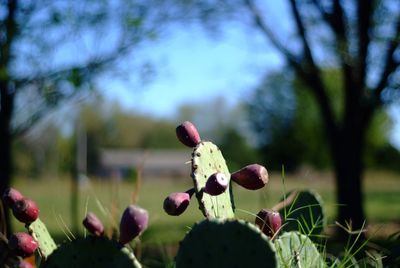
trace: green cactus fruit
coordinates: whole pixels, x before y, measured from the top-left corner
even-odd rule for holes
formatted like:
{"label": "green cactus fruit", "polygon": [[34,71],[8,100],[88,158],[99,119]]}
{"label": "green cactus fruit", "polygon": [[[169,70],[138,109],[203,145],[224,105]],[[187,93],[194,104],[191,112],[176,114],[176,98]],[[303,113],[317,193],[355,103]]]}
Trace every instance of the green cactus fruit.
{"label": "green cactus fruit", "polygon": [[46,261],[42,264],[41,268],[55,268],[86,267],[107,268],[111,267],[115,268],[120,267],[142,267],[136,259],[132,259],[132,253],[131,253],[123,248],[121,249],[117,243],[104,237],[88,236],[85,238],[79,238],[70,242],[63,244],[53,252]]}
{"label": "green cactus fruit", "polygon": [[326,220],[322,204],[321,198],[318,194],[308,190],[301,191],[294,191],[290,192],[285,195],[285,200],[274,206],[273,210],[279,211],[282,217],[284,223],[282,226],[282,231],[298,231],[313,238],[318,237],[323,230],[326,224]]}
{"label": "green cactus fruit", "polygon": [[219,148],[211,142],[200,142],[194,150],[192,156],[192,177],[194,181],[194,185],[196,192],[196,196],[198,200],[200,208],[204,216],[208,218],[234,218],[234,211],[230,184],[224,192],[216,196],[212,196],[204,191],[207,182],[210,176],[216,173],[223,173],[228,180],[230,180],[230,174],[224,158]]}
{"label": "green cactus fruit", "polygon": [[194,225],[190,232],[186,235],[180,246],[176,259],[176,268],[184,267],[185,268],[206,267],[210,268],[215,267],[221,268],[228,267],[277,267],[277,259],[273,243],[255,226],[251,223],[240,220],[235,220],[207,219]]}
{"label": "green cactus fruit", "polygon": [[27,226],[28,231],[32,236],[38,243],[39,245],[38,249],[40,254],[42,258],[46,259],[57,247],[54,241],[48,231],[44,223],[38,218],[33,222]]}
{"label": "green cactus fruit", "polygon": [[326,265],[322,256],[317,249],[311,240],[305,235],[301,234],[297,232],[292,231],[284,233],[277,238],[274,242],[276,250],[277,255],[279,260],[280,267],[311,267],[315,268],[326,267]]}

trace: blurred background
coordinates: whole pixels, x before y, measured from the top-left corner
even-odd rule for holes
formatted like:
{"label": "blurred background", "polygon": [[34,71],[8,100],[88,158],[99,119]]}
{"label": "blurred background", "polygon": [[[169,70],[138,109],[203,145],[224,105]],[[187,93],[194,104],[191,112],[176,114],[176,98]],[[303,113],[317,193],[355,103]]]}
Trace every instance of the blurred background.
{"label": "blurred background", "polygon": [[[0,93],[1,98],[0,123],[0,192],[12,185],[39,204],[42,219],[61,242],[67,232],[82,233],[81,221],[87,210],[94,211],[110,229],[117,226],[121,212],[130,203],[135,202],[150,211],[150,227],[142,239],[143,254],[152,265],[168,262],[173,258],[177,243],[192,224],[203,218],[194,201],[181,217],[167,216],[162,209],[162,202],[169,193],[188,190],[191,186],[189,159],[192,152],[177,141],[174,128],[184,120],[195,123],[203,140],[211,140],[221,148],[231,172],[255,162],[265,165],[270,173],[270,184],[263,190],[249,192],[235,187],[237,208],[256,214],[262,207],[273,207],[285,190],[300,188],[316,189],[325,201],[330,223],[352,221],[356,230],[366,221],[369,233],[382,240],[400,230],[400,49],[399,45],[400,5],[399,0],[371,1],[230,1],[164,0],[134,1],[25,1],[9,0],[0,2]],[[14,222],[10,227],[7,212],[2,221],[2,231],[23,229],[21,224]],[[239,211],[238,216],[253,221],[252,217]]]}

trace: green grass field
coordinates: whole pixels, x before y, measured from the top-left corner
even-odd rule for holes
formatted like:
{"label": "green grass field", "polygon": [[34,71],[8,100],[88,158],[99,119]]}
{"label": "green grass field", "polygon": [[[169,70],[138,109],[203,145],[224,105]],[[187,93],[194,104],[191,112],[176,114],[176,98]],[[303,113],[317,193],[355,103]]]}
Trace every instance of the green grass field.
{"label": "green grass field", "polygon": [[[203,217],[198,209],[198,202],[194,199],[185,213],[178,217],[167,216],[162,208],[163,200],[170,192],[184,191],[192,187],[189,175],[187,179],[174,180],[168,179],[163,180],[147,178],[143,179],[137,199],[137,203],[148,210],[150,214],[150,226],[142,238],[143,242],[154,244],[175,244],[182,239],[185,233],[193,223],[202,219]],[[324,201],[329,222],[333,223],[336,206],[334,196],[334,184],[331,175],[320,173],[285,177],[285,184],[282,183],[282,175],[274,172],[270,177],[270,182],[264,189],[256,191],[250,191],[234,186],[234,191],[237,217],[253,221],[254,216],[261,208],[272,207],[282,196],[284,189],[289,190],[300,188],[313,189],[321,195]],[[70,182],[66,180],[53,180],[49,179],[36,181],[20,180],[15,181],[14,186],[26,196],[36,201],[40,208],[40,217],[47,225],[51,233],[63,237],[63,232],[72,227],[70,204]],[[400,176],[393,174],[369,172],[366,177],[364,188],[365,192],[365,205],[369,223],[373,223],[374,228],[384,226],[378,234],[382,236],[391,231],[395,232],[400,225]],[[128,204],[132,203],[135,184],[126,182],[118,183],[94,180],[79,190],[79,220],[83,219],[87,209],[96,213],[106,226],[116,227],[123,210]],[[24,228],[19,222],[14,222],[15,229],[20,229]],[[79,228],[83,231],[80,223]]]}

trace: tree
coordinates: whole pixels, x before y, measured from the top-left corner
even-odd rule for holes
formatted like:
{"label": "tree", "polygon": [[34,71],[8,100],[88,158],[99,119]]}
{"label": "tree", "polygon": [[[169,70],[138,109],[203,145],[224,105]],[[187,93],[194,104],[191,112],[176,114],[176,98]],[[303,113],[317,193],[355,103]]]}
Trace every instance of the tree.
{"label": "tree", "polygon": [[[293,171],[302,164],[310,165],[316,168],[328,168],[331,164],[329,157],[329,146],[324,136],[322,123],[317,105],[304,83],[291,72],[267,72],[265,77],[252,93],[246,103],[248,115],[248,119],[256,137],[257,145],[261,151],[265,162],[269,168],[280,171],[283,164],[286,171]],[[385,110],[375,113],[366,136],[366,151],[363,158],[368,167],[396,170],[396,164],[400,153],[389,142],[389,136],[393,123]],[[342,79],[339,71],[335,69],[323,69],[322,74],[329,93],[335,94],[337,81]],[[342,109],[341,98],[336,97],[332,99],[335,115],[338,116]],[[383,155],[390,155],[390,158]]]}
{"label": "tree", "polygon": [[[400,77],[399,62],[400,5],[398,0],[364,1],[315,0],[305,1],[288,0],[285,18],[290,19],[291,27],[283,24],[283,20],[273,22],[267,19],[273,12],[259,3],[263,1],[244,0],[242,1],[208,1],[202,5],[198,14],[209,21],[225,23],[228,18],[252,21],[252,27],[265,37],[307,87],[318,106],[335,173],[337,202],[342,205],[338,207],[338,221],[342,223],[351,221],[354,228],[361,228],[365,219],[363,205],[362,182],[364,166],[363,157],[366,147],[366,138],[373,116],[382,106],[399,98]],[[343,78],[336,86],[336,97],[329,94],[321,69],[329,65],[339,69]],[[333,98],[341,98],[342,109],[336,116],[332,102]]]}
{"label": "tree", "polygon": [[[135,48],[146,40],[152,39],[160,33],[164,22],[169,21],[168,8],[162,8],[160,1],[56,1],[47,0],[33,1],[3,0],[0,4],[0,176],[0,194],[9,186],[12,178],[11,159],[11,145],[13,140],[27,131],[53,109],[61,104],[95,88],[96,81],[100,74],[125,71],[119,61],[122,57],[131,59]],[[10,229],[8,210],[2,223],[6,223],[0,230],[4,233]]]}

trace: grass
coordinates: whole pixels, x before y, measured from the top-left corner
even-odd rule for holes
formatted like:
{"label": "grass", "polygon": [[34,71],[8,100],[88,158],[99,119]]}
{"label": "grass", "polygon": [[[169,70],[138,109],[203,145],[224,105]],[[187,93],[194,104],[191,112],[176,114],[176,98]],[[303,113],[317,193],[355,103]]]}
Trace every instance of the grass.
{"label": "grass", "polygon": [[[83,227],[81,222],[87,211],[94,211],[107,228],[110,234],[117,229],[120,216],[127,205],[136,200],[139,205],[147,209],[150,214],[150,220],[149,227],[141,237],[141,243],[135,246],[136,255],[146,267],[169,267],[177,253],[178,245],[194,222],[199,221],[204,218],[199,210],[196,200],[192,200],[190,205],[183,215],[176,217],[166,215],[162,208],[164,198],[172,192],[184,191],[192,187],[192,181],[189,177],[175,180],[165,179],[144,178],[138,196],[134,194],[137,189],[134,183],[124,182],[114,182],[110,180],[92,180],[88,183],[80,186],[78,197],[78,219],[79,233],[83,234]],[[255,214],[262,208],[271,208],[279,201],[285,191],[296,189],[312,189],[319,193],[324,201],[329,224],[334,222],[336,208],[334,194],[334,182],[331,173],[309,173],[293,175],[286,175],[284,185],[280,173],[271,173],[268,185],[263,189],[256,191],[249,191],[233,185],[237,217],[253,222]],[[389,243],[388,236],[400,230],[400,175],[369,171],[364,182],[365,206],[369,222],[368,233],[376,233],[374,239],[381,239],[378,244],[385,245],[385,250],[396,250],[394,246]],[[69,179],[54,179],[28,180],[20,179],[15,181],[14,187],[21,191],[24,195],[36,201],[40,208],[40,217],[46,224],[57,243],[67,240],[68,229],[72,229],[70,193],[71,185]],[[344,244],[330,244],[329,253],[343,252]],[[23,230],[23,224],[13,221],[16,230]]]}
{"label": "grass", "polygon": [[[138,197],[138,204],[148,210],[150,214],[150,227],[141,240],[154,244],[175,244],[182,239],[190,226],[203,218],[194,199],[185,213],[178,217],[167,216],[162,208],[164,198],[171,192],[184,191],[191,187],[191,178],[186,179],[174,180],[145,178],[142,183]],[[36,201],[40,208],[40,217],[47,225],[51,234],[62,234],[66,226],[72,227],[70,205],[70,180],[49,180],[29,181],[20,179],[15,182],[14,186],[26,196]],[[394,232],[400,228],[400,177],[392,174],[375,172],[369,172],[366,177],[364,188],[365,192],[365,206],[369,221],[375,229],[381,226],[390,226],[390,230],[382,228],[381,235],[388,235],[388,232]],[[79,192],[79,219],[83,219],[87,209],[96,213],[106,226],[117,227],[120,215],[127,205],[132,203],[133,197],[134,184],[125,182],[113,182],[109,180],[94,180],[82,186]],[[281,175],[273,172],[270,176],[270,182],[264,189],[253,192],[246,190],[234,185],[235,204],[237,209],[236,214],[238,218],[254,221],[252,214],[256,214],[261,208],[272,207],[281,197],[283,193]],[[309,173],[305,175],[289,176],[285,177],[285,187],[287,191],[298,188],[313,189],[321,195],[325,203],[325,207],[329,222],[333,222],[336,208],[334,196],[334,183],[331,175],[327,173]],[[14,222],[15,229],[23,229],[21,224]],[[80,222],[78,228],[83,232]]]}

